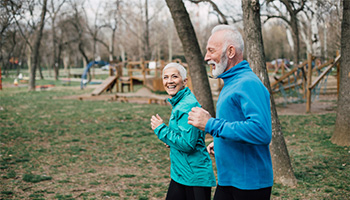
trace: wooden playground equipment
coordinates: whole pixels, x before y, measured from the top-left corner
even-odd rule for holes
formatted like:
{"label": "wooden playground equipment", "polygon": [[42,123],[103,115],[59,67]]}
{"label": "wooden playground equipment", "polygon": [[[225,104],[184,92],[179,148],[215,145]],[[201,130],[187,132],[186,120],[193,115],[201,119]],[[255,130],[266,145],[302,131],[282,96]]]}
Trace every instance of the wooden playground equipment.
{"label": "wooden playground equipment", "polygon": [[[328,76],[333,68],[333,67],[337,67],[337,93],[338,95],[339,83],[339,66],[340,56],[338,51],[335,59],[332,59],[322,64],[320,64],[319,60],[315,57],[308,53],[308,59],[296,67],[287,72],[282,69],[282,75],[279,77],[274,77],[275,81],[271,83],[272,94],[280,92],[284,99],[284,105],[287,103],[306,102],[306,112],[310,112],[311,108],[311,103],[316,96],[317,98],[320,93],[322,86],[324,92],[326,89]],[[312,80],[313,76],[317,78],[313,82]],[[284,67],[281,68],[284,69]]]}
{"label": "wooden playground equipment", "polygon": [[[134,92],[134,84],[141,84],[146,87],[152,91],[165,91],[164,88],[161,75],[163,69],[167,63],[163,60],[157,61],[146,61],[142,59],[138,61],[129,61],[125,63],[122,62],[116,63],[111,62],[109,70],[109,77],[97,88],[91,93],[92,96],[96,96],[101,94],[106,91],[107,92],[111,92],[115,86],[117,94],[116,98],[123,98],[124,100],[133,94],[123,94],[125,85],[129,92]],[[164,98],[156,95],[147,94],[148,99],[148,103],[158,103],[163,104]],[[182,62],[178,59],[171,61],[182,64],[186,68],[189,74],[189,69],[187,64]],[[188,75],[188,87],[192,88],[192,83],[190,78]]]}

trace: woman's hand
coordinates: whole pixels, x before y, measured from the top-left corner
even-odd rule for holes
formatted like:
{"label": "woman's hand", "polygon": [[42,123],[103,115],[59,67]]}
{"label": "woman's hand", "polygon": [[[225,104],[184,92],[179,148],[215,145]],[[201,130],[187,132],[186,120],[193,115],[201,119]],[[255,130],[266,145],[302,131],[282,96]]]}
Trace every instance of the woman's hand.
{"label": "woman's hand", "polygon": [[163,123],[163,120],[157,113],[155,117],[153,114],[150,120],[151,120],[151,126],[152,130],[154,130],[160,125]]}
{"label": "woman's hand", "polygon": [[211,142],[207,147],[207,149],[208,153],[214,156],[215,155],[214,150],[214,142]]}

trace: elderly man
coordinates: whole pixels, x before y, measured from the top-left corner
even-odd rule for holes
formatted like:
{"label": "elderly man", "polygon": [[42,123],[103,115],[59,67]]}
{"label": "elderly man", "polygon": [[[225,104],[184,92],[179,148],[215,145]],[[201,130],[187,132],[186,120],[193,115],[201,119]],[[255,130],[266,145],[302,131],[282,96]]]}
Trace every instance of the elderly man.
{"label": "elderly man", "polygon": [[211,117],[207,111],[198,107],[192,108],[188,118],[188,123],[210,134],[214,137],[214,142],[208,145],[207,151],[215,156],[217,168],[218,182],[214,198],[214,200],[231,199],[237,200],[258,199],[270,199],[271,191],[273,183],[273,175],[271,157],[269,149],[269,145],[272,135],[271,124],[270,101],[270,96],[268,91],[260,80],[251,69],[248,62],[243,59],[244,43],[241,34],[234,28],[228,25],[217,25],[213,30],[207,44],[207,52],[204,59],[212,66],[212,75],[216,78],[222,78],[224,82],[224,87],[223,87],[216,105],[216,118]]}

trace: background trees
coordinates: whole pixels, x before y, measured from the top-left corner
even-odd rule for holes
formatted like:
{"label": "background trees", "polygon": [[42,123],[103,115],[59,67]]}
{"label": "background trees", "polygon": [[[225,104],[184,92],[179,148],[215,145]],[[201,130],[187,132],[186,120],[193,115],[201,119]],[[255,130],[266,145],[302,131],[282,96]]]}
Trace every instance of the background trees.
{"label": "background trees", "polygon": [[[67,0],[53,1],[49,0],[47,5],[48,9],[43,30],[43,35],[40,48],[43,53],[40,57],[40,68],[53,69],[56,80],[60,77],[59,70],[64,68],[64,63],[72,67],[85,67],[84,62],[100,58],[107,61],[112,59],[121,61],[126,59],[137,60],[141,58],[171,60],[175,58],[184,58],[183,49],[165,1],[161,0],[134,0],[128,1],[116,0],[112,1],[78,0]],[[318,34],[316,38],[320,46],[323,58],[334,57],[336,50],[340,50],[340,27],[341,7],[340,0],[331,1],[309,0],[298,1],[276,0],[266,0],[261,2],[262,30],[267,62],[282,57],[293,60],[297,57],[294,49],[300,44],[298,55],[302,61],[306,58],[307,47],[312,47],[312,41],[316,41],[310,27],[310,22],[313,16],[317,16]],[[35,31],[39,24],[43,0],[29,0],[25,1],[2,1],[1,12],[1,53],[2,71],[6,74],[7,68],[21,66],[17,73],[22,69],[26,70],[32,63],[34,59],[32,54],[33,50],[34,38],[38,35]],[[218,23],[234,24],[243,31],[242,12],[239,1],[183,0],[193,25],[201,52],[205,53],[205,44],[211,28]],[[19,61],[18,65],[8,62],[12,57]],[[291,27],[291,20],[298,22],[293,25],[297,31],[293,31]]]}

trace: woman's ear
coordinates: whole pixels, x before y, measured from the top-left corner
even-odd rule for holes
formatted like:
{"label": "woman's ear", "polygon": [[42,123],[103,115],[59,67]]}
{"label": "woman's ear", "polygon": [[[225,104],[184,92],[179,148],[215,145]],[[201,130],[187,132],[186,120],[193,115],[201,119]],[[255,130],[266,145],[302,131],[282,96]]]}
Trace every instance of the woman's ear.
{"label": "woman's ear", "polygon": [[232,59],[235,55],[236,53],[235,47],[232,45],[231,44],[228,48],[228,58]]}
{"label": "woman's ear", "polygon": [[188,78],[186,78],[182,81],[184,82],[184,86],[187,84],[188,80]]}

